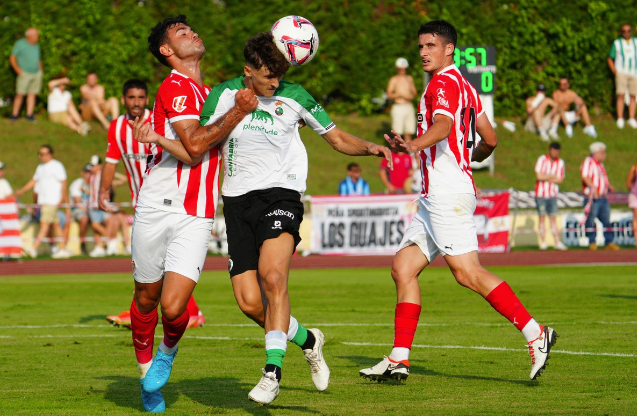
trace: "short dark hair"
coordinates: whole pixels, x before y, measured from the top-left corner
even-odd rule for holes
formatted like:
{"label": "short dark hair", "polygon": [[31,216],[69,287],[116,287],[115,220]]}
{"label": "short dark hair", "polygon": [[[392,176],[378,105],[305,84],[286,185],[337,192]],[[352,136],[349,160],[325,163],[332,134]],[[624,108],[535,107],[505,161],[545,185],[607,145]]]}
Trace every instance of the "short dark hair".
{"label": "short dark hair", "polygon": [[167,18],[160,22],[158,22],[156,26],[151,29],[151,32],[147,39],[150,52],[164,65],[170,67],[165,56],[160,53],[160,47],[168,41],[168,37],[167,33],[169,29],[178,24],[182,23],[188,25],[186,15],[177,15],[179,16]]}
{"label": "short dark hair", "polygon": [[559,142],[551,142],[549,146],[549,149],[552,149],[561,150],[561,146]]}
{"label": "short dark hair", "polygon": [[54,151],[51,145],[47,144],[43,144],[45,145],[41,145],[40,148],[43,149],[41,148],[46,148],[49,152],[51,154],[55,153],[54,152]]}
{"label": "short dark hair", "polygon": [[352,162],[353,163],[348,164],[347,169],[348,171],[352,169],[353,168],[359,168],[360,170],[360,166],[356,163]]}
{"label": "short dark hair", "polygon": [[147,86],[145,82],[138,79],[131,79],[127,81],[126,81],[123,86],[123,94],[125,97],[129,89],[143,89],[148,95],[148,90]]}
{"label": "short dark hair", "polygon": [[245,62],[258,70],[264,66],[270,71],[271,75],[278,78],[284,76],[290,67],[290,63],[285,58],[274,43],[273,37],[270,32],[261,32],[253,37],[249,38],[245,45],[244,52]]}
{"label": "short dark hair", "polygon": [[455,48],[457,41],[457,33],[453,25],[448,22],[444,20],[434,20],[420,26],[418,32],[418,36],[425,34],[430,34],[441,37],[446,43],[444,44],[452,43]]}

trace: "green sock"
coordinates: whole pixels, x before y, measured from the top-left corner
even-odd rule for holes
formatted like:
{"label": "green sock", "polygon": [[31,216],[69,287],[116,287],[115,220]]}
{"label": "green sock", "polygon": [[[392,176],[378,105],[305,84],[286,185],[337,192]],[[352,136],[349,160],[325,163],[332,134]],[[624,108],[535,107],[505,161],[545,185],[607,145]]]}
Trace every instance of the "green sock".
{"label": "green sock", "polygon": [[300,324],[298,324],[298,328],[296,334],[292,340],[290,341],[300,347],[302,347],[306,341],[308,336],[308,332],[307,329]]}
{"label": "green sock", "polygon": [[285,350],[275,348],[273,349],[266,350],[266,366],[269,364],[275,365],[279,367],[280,368],[282,368],[282,362],[285,355]]}

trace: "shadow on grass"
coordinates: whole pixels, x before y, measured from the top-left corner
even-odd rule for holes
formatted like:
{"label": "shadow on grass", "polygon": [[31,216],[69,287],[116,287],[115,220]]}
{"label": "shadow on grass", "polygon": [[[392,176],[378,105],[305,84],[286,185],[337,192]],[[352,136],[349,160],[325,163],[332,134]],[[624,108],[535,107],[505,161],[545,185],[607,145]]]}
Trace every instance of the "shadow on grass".
{"label": "shadow on grass", "polygon": [[[162,394],[166,403],[167,412],[177,400],[181,393],[193,401],[212,409],[242,409],[250,414],[257,416],[270,416],[277,410],[287,410],[302,413],[317,414],[321,412],[302,406],[280,406],[274,405],[260,406],[248,399],[248,394],[254,385],[243,382],[236,378],[222,377],[217,378],[209,377],[209,378],[181,380],[175,383],[168,382],[162,390]],[[142,411],[144,410],[141,401],[138,379],[133,377],[115,377],[109,376],[98,379],[113,381],[108,386],[104,397],[116,405],[125,408],[131,408]],[[311,391],[306,389],[282,386],[281,395],[290,390]]]}
{"label": "shadow on grass", "polygon": [[[419,362],[424,363],[424,361],[418,360],[410,360],[410,374],[416,374],[420,376],[435,376],[471,380],[476,380],[502,382],[527,386],[530,387],[538,386],[539,382],[532,380],[515,380],[469,375],[458,375],[446,374],[427,369],[424,366],[415,364]],[[340,358],[349,360],[355,363],[360,369],[371,367],[379,363],[378,358],[361,356],[338,356],[335,358]]]}
{"label": "shadow on grass", "polygon": [[597,296],[611,298],[624,299],[637,300],[637,296],[633,295],[623,295],[605,294],[601,294]]}
{"label": "shadow on grass", "polygon": [[82,317],[81,317],[79,321],[80,324],[83,324],[88,322],[97,320],[104,321],[106,320],[106,315],[90,315]]}

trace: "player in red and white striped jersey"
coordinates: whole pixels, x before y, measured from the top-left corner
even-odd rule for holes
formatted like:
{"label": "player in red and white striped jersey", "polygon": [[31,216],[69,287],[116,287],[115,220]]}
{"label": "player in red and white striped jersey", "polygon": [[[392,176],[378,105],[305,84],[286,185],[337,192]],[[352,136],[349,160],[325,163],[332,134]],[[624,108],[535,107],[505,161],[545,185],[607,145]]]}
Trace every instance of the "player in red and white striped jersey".
{"label": "player in red and white striped jersey", "polygon": [[[252,90],[243,89],[236,94],[234,107],[210,126],[199,126],[199,113],[210,90],[202,81],[200,62],[206,50],[202,41],[187,23],[186,17],[182,15],[161,21],[152,29],[148,41],[150,50],[159,61],[173,70],[161,85],[155,100],[152,118],[152,129],[162,138],[150,147],[152,157],[147,166],[138,199],[132,237],[132,257],[135,291],[131,309],[131,330],[139,370],[143,405],[148,412],[159,412],[166,408],[160,390],[168,380],[180,340],[190,320],[187,304],[202,271],[208,247],[217,202],[220,158],[217,146],[244,117],[256,108],[258,101]],[[152,356],[155,327],[158,321],[157,304],[161,305],[164,337],[153,360]]]}
{"label": "player in red and white striped jersey", "polygon": [[581,166],[581,175],[583,190],[585,197],[585,212],[587,211],[587,218],[585,224],[586,234],[589,239],[589,250],[597,250],[595,223],[595,218],[599,219],[604,228],[604,240],[605,248],[609,250],[619,250],[619,246],[614,243],[614,233],[610,229],[611,225],[610,218],[610,206],[606,197],[609,192],[614,192],[614,188],[610,183],[603,163],[606,158],[606,144],[599,142],[594,142],[589,146],[590,156],[586,157]]}
{"label": "player in red and white striped jersey", "polygon": [[[126,113],[120,116],[111,123],[108,133],[108,144],[99,193],[100,197],[98,201],[101,209],[107,211],[112,208],[107,204],[110,200],[110,190],[118,163],[122,159],[126,170],[133,207],[137,206],[137,196],[142,185],[148,157],[150,155],[149,146],[134,139],[132,128],[128,121],[139,117],[148,122],[151,117],[151,112],[146,109],[149,100],[147,84],[139,79],[132,79],[124,82],[121,102],[126,109]],[[187,307],[190,316],[188,328],[202,326],[205,322],[205,318],[195,301],[191,296]],[[126,310],[117,315],[110,315],[105,318],[114,325],[130,326],[130,310]],[[126,251],[130,255],[130,247],[126,247]]]}
{"label": "player in red and white striped jersey", "polygon": [[555,239],[555,249],[562,250],[567,250],[567,248],[560,240],[560,236],[556,221],[556,215],[558,211],[557,199],[557,195],[559,191],[559,185],[563,180],[565,176],[565,165],[563,160],[559,158],[561,147],[558,142],[552,142],[549,146],[549,153],[539,157],[536,163],[535,170],[537,180],[535,188],[535,196],[536,206],[539,216],[539,222],[540,250],[547,250],[547,245],[545,238],[545,217],[548,215],[553,235]]}
{"label": "player in red and white striped jersey", "polygon": [[[374,380],[395,379],[407,379],[409,372],[409,355],[421,310],[421,295],[418,280],[420,274],[438,254],[442,254],[457,282],[479,294],[521,331],[527,340],[532,362],[531,379],[535,378],[544,368],[550,347],[555,341],[556,335],[552,328],[542,327],[531,317],[506,282],[483,268],[479,262],[477,234],[473,216],[476,205],[475,188],[469,163],[473,160],[482,161],[492,153],[497,144],[497,139],[476,92],[452,62],[457,36],[455,28],[445,20],[427,22],[419,28],[419,48],[424,70],[432,76],[422,96],[419,106],[417,138],[407,143],[395,132],[385,137],[395,151],[410,153],[419,152],[423,179],[420,209],[406,231],[392,265],[392,276],[396,285],[398,301],[395,312],[395,330],[394,347],[390,355],[374,367],[361,370],[360,375]],[[482,139],[476,147],[476,130]]]}

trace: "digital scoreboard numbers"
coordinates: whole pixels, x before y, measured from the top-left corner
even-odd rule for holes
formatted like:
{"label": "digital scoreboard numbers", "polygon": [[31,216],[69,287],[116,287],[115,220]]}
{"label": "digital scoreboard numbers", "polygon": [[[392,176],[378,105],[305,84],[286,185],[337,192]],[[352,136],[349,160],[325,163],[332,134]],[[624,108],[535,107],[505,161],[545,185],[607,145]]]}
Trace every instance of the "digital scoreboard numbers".
{"label": "digital scoreboard numbers", "polygon": [[495,91],[495,75],[496,71],[495,46],[456,46],[454,53],[454,63],[459,69],[461,73],[476,89],[479,94],[486,95],[492,95]]}

